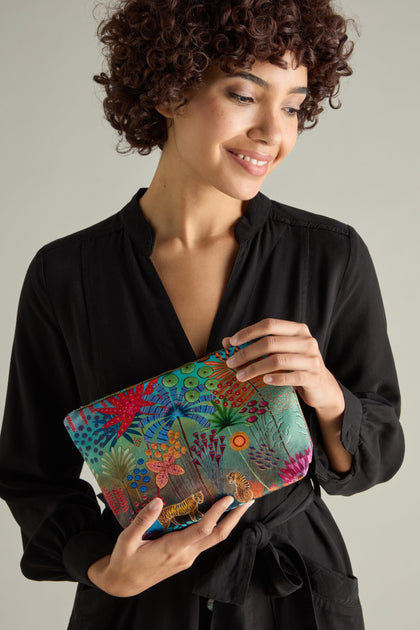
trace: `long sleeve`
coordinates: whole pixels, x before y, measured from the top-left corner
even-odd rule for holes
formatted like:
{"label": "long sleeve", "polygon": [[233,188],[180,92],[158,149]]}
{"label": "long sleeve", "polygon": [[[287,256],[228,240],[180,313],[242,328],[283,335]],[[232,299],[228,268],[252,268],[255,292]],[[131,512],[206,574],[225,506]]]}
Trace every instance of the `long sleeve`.
{"label": "long sleeve", "polygon": [[21,563],[22,572],[30,579],[71,580],[89,583],[86,573],[89,564],[112,550],[113,544],[100,525],[100,510],[93,490],[89,484],[79,478],[83,462],[67,435],[62,422],[66,413],[80,405],[80,399],[66,343],[57,323],[45,284],[42,250],[35,256],[28,270],[20,297],[4,416],[0,441],[0,494],[7,502],[21,528],[24,551]]}
{"label": "long sleeve", "polygon": [[[25,279],[19,305],[3,425],[0,440],[0,496],[6,500],[22,532],[24,552],[21,565],[24,576],[39,580],[74,580],[90,585],[86,573],[90,563],[111,552],[120,527],[108,508],[101,514],[93,488],[80,478],[83,461],[62,423],[66,414],[105,395],[193,360],[195,356],[168,296],[149,262],[154,240],[153,230],[139,210],[142,188],[120,212],[95,225],[46,245],[32,261]],[[399,392],[377,280],[367,249],[354,231],[339,222],[273,202],[259,193],[250,203],[234,229],[240,248],[212,328],[208,348],[215,351],[225,335],[269,316],[306,322],[319,341],[326,364],[343,388],[346,404],[342,433],[343,446],[353,455],[353,469],[346,475],[337,475],[329,466],[316,418],[309,416],[314,444],[313,473],[328,493],[353,494],[392,477],[402,462],[404,443],[399,420]],[[301,549],[318,529],[315,515],[312,529],[296,532],[296,546]],[[135,610],[143,624],[144,605]],[[319,527],[333,536],[327,521]],[[165,601],[173,596],[162,586]]]}
{"label": "long sleeve", "polygon": [[341,437],[343,447],[353,455],[353,463],[351,471],[343,476],[332,471],[323,447],[319,428],[313,414],[311,420],[315,449],[314,458],[315,472],[322,487],[330,494],[350,495],[390,479],[398,470],[403,460],[404,450],[403,432],[399,422],[400,406],[399,388],[392,354],[387,334],[387,328],[381,295],[374,267],[368,251],[362,240],[353,229],[349,228],[349,253],[347,265],[338,291],[329,326],[329,335],[325,345],[325,364],[338,380],[345,398],[345,408]]}

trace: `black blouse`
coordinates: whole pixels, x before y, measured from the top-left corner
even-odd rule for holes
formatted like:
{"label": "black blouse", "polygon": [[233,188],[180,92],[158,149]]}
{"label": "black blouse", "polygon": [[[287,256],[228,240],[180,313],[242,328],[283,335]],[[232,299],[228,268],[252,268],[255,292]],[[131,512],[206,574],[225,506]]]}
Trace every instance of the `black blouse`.
{"label": "black blouse", "polygon": [[[24,551],[20,567],[27,578],[38,580],[71,580],[80,582],[69,628],[128,630],[194,630],[209,623],[213,629],[275,629],[363,629],[357,586],[341,535],[320,495],[320,486],[329,494],[351,495],[391,478],[401,465],[405,445],[399,421],[399,391],[377,278],[366,246],[351,226],[278,203],[258,193],[235,224],[238,252],[212,327],[206,352],[222,348],[221,339],[266,317],[305,322],[317,340],[326,365],[341,385],[346,402],[341,439],[344,447],[353,455],[352,471],[341,476],[330,469],[314,411],[303,405],[314,443],[314,458],[307,479],[258,499],[228,539],[200,556],[191,568],[132,598],[113,598],[92,585],[85,572],[93,561],[111,552],[121,528],[108,508],[102,512],[92,487],[79,477],[83,463],[62,422],[69,411],[120,389],[179,366],[196,358],[164,287],[150,259],[154,243],[154,231],[143,215],[138,201],[146,189],[142,188],[120,212],[93,226],[44,246],[35,256],[27,272],[20,299],[0,448],[0,492],[21,527]],[[210,600],[214,611],[204,619],[202,603]]]}

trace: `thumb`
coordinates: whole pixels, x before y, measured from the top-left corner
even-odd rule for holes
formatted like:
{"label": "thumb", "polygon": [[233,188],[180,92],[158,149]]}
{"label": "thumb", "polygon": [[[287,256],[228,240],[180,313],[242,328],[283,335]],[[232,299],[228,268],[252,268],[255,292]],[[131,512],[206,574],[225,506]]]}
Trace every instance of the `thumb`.
{"label": "thumb", "polygon": [[161,498],[156,497],[151,502],[138,512],[129,526],[124,530],[123,535],[124,541],[127,546],[129,551],[135,552],[139,546],[145,533],[153,524],[157,519],[163,508],[163,502]]}

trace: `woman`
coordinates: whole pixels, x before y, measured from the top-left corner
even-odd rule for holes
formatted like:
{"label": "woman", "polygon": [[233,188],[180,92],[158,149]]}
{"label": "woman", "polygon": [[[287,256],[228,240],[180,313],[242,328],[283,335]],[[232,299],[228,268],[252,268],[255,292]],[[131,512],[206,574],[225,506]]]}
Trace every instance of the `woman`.
{"label": "woman", "polygon": [[[120,2],[99,30],[110,68],[95,79],[106,88],[105,111],[108,119],[133,149],[145,154],[157,145],[163,152],[150,187],[140,189],[122,211],[94,226],[44,246],[32,261],[22,290],[0,448],[1,492],[21,527],[24,546],[21,570],[32,579],[72,580],[80,582],[69,628],[262,628],[360,629],[364,627],[356,583],[342,538],[320,495],[320,485],[329,493],[349,495],[389,479],[399,468],[403,455],[403,439],[399,421],[399,391],[376,277],[367,249],[352,227],[270,200],[259,192],[264,180],[293,149],[299,130],[316,122],[323,100],[337,94],[341,76],[350,75],[346,21],[324,0],[214,2],[133,0]],[[293,385],[299,393],[315,447],[309,475],[299,482],[221,516],[232,498],[217,501],[198,524],[150,542],[141,537],[160,513],[161,501],[152,502],[123,533],[108,508],[101,514],[93,489],[79,478],[82,463],[61,422],[68,411],[117,390],[173,368],[229,344],[238,345],[254,341],[235,355],[239,381],[261,375],[274,386]]]}

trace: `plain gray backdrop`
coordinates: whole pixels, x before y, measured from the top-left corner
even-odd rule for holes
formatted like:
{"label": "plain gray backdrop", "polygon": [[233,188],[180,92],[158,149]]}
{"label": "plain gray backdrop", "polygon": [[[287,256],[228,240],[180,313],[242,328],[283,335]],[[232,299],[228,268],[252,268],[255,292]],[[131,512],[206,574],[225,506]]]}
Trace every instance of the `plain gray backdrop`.
{"label": "plain gray backdrop", "polygon": [[[401,470],[393,480],[354,497],[325,497],[344,535],[359,583],[367,630],[417,630],[420,626],[418,607],[419,455],[418,381],[419,333],[419,137],[418,128],[419,74],[418,35],[420,23],[419,0],[341,0],[340,5],[347,16],[356,18],[360,31],[353,60],[354,76],[343,81],[342,110],[324,112],[316,129],[304,132],[291,155],[264,184],[262,192],[280,201],[339,219],[354,226],[368,244],[379,276],[403,398],[402,420],[407,442],[406,458]],[[19,294],[27,266],[38,249],[47,242],[90,225],[118,211],[140,186],[148,186],[158,161],[159,150],[147,157],[118,155],[114,149],[116,136],[103,117],[99,90],[92,81],[92,75],[101,70],[100,48],[95,37],[94,0],[0,0],[1,126],[1,261],[0,394],[3,405]],[[19,530],[5,504],[1,503],[0,623],[6,630],[22,630],[29,627],[47,630],[66,629],[76,584],[28,581],[20,572],[21,543]]]}

